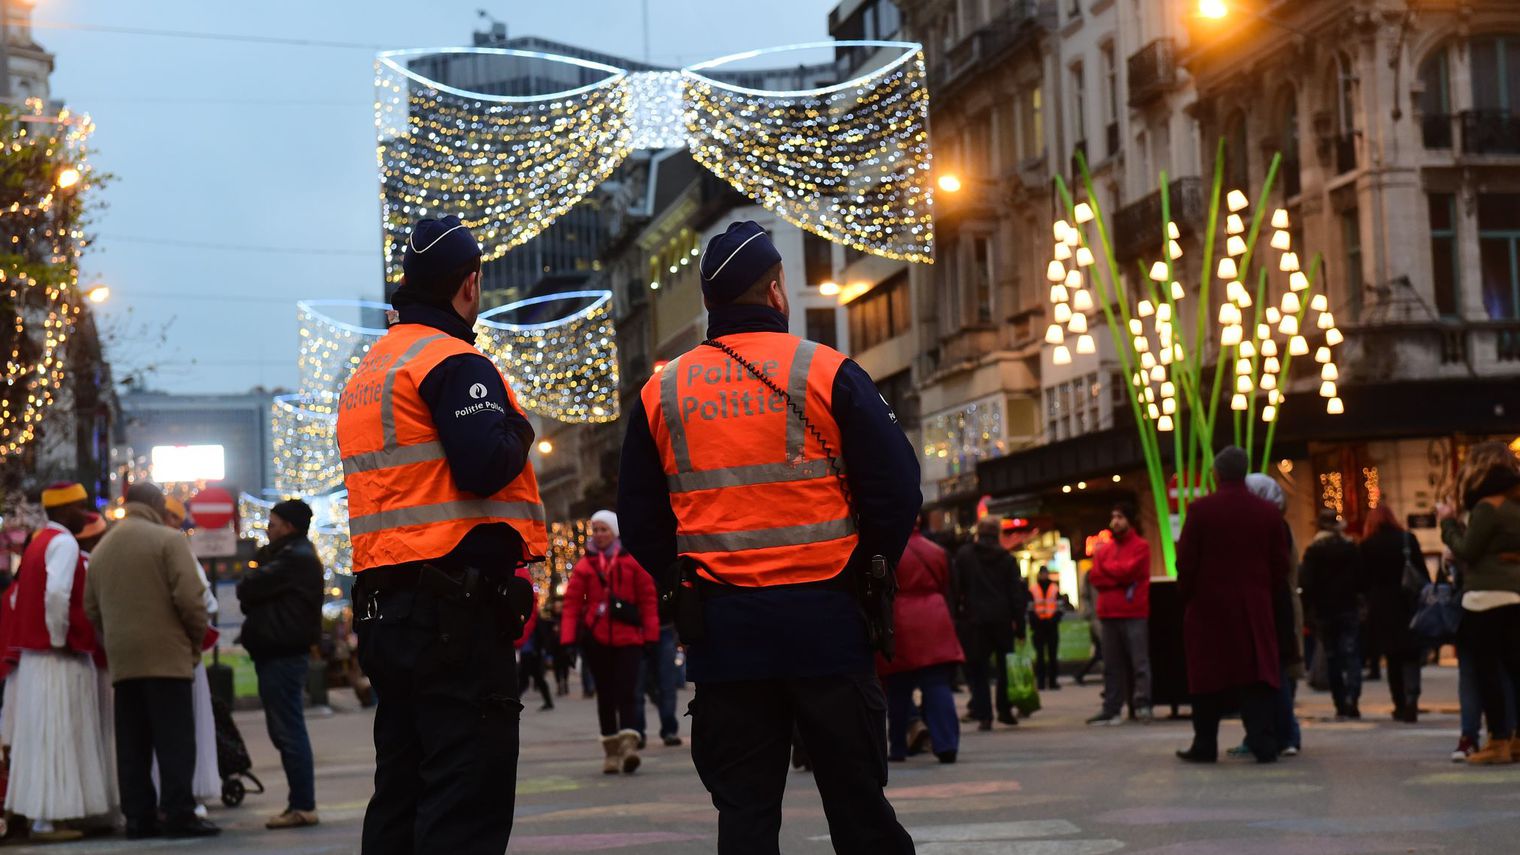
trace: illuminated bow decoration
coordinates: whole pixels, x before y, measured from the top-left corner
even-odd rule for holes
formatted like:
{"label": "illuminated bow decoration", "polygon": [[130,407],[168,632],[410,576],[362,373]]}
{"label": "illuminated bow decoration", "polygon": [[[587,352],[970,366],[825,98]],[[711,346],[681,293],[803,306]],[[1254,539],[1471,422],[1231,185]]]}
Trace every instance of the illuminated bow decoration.
{"label": "illuminated bow decoration", "polygon": [[[377,56],[377,124],[387,281],[399,281],[401,248],[412,222],[429,214],[454,213],[473,231],[488,261],[539,234],[606,179],[633,150],[687,146],[696,161],[789,223],[867,253],[922,262],[932,261],[933,236],[926,78],[921,45],[907,42],[839,41],[746,52],[672,71],[633,72],[589,60],[514,49],[459,48],[389,51]],[[740,83],[792,75],[807,84],[833,75],[835,65],[790,67],[784,72],[719,72],[719,67],[774,53],[824,47],[895,49],[901,54],[872,71],[840,83],[781,91],[748,88]],[[533,87],[532,63],[554,62],[578,68],[579,86],[550,94],[520,94],[509,90]],[[478,81],[476,92],[443,83],[438,78]]]}

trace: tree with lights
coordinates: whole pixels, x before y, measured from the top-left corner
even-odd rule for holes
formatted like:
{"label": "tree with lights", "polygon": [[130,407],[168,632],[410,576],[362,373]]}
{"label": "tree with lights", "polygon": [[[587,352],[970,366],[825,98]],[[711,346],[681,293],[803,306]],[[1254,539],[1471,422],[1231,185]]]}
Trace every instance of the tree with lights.
{"label": "tree with lights", "polygon": [[[1143,452],[1167,572],[1175,574],[1175,537],[1168,493],[1166,439],[1170,439],[1170,467],[1178,485],[1178,526],[1184,519],[1191,492],[1209,487],[1222,400],[1228,404],[1233,442],[1248,450],[1255,469],[1267,470],[1293,358],[1314,357],[1328,413],[1343,413],[1333,349],[1343,341],[1323,290],[1315,285],[1321,262],[1317,254],[1305,268],[1294,250],[1287,210],[1267,207],[1282,156],[1274,156],[1254,204],[1242,189],[1223,190],[1224,143],[1220,142],[1197,270],[1185,270],[1180,230],[1172,219],[1167,174],[1160,173],[1161,218],[1155,235],[1161,258],[1127,276],[1115,257],[1112,228],[1099,205],[1085,159],[1077,154],[1084,200],[1078,202],[1059,175],[1056,186],[1067,217],[1053,223],[1053,253],[1047,269],[1053,317],[1045,337],[1055,364],[1070,364],[1074,354],[1097,354],[1089,317],[1096,309],[1108,326]],[[1188,299],[1197,300],[1190,319],[1185,309]]]}
{"label": "tree with lights", "polygon": [[87,164],[87,141],[94,127],[88,118],[64,110],[55,115],[45,114],[42,101],[32,98],[22,110],[0,109],[0,227],[0,339],[6,359],[4,384],[0,386],[0,456],[4,461],[4,487],[15,490],[26,467],[23,456],[38,434],[43,421],[64,388],[67,374],[72,370],[65,348],[90,298],[78,289],[79,257],[87,242],[83,229],[90,191],[104,179]]}

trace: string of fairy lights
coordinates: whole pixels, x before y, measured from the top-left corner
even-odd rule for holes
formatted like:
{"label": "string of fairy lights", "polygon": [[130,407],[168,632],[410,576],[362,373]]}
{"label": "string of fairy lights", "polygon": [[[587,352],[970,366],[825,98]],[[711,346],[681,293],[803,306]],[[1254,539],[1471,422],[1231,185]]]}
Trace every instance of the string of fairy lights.
{"label": "string of fairy lights", "polygon": [[705,63],[686,70],[684,93],[691,153],[696,161],[790,223],[840,244],[885,257],[930,264],[933,250],[932,198],[925,61],[919,46],[903,43],[878,43],[903,49],[900,57],[877,70],[847,83],[801,91],[773,92],[740,87],[703,76],[700,71],[719,68],[732,58]]}
{"label": "string of fairy lights", "polygon": [[[619,413],[618,389],[619,379],[615,331],[611,313],[612,293],[604,290],[565,292],[521,300],[483,313],[477,324],[479,346],[506,375],[521,406],[530,411],[566,423],[603,423],[617,420]],[[569,302],[587,304],[552,320],[538,323],[516,323],[505,320],[532,308]]]}
{"label": "string of fairy lights", "polygon": [[[476,236],[488,261],[537,235],[604,181],[630,152],[638,148],[688,147],[696,161],[793,225],[867,253],[932,263],[933,227],[925,61],[920,45],[904,42],[844,41],[791,46],[724,57],[677,71],[633,72],[577,58],[502,48],[429,49],[385,52],[376,59],[376,119],[387,282],[399,281],[401,252],[410,223],[431,213],[456,213]],[[897,51],[896,58],[851,80],[804,89],[772,90],[741,87],[725,78],[783,79],[792,72],[733,72],[742,61],[792,52],[858,46]],[[546,94],[503,94],[521,88],[535,62],[546,80],[565,80],[570,89]],[[447,84],[436,77],[471,79],[476,90]]]}
{"label": "string of fairy lights", "polygon": [[9,320],[2,334],[7,342],[4,387],[0,394],[0,458],[16,455],[33,440],[65,380],[65,348],[83,303],[78,287],[79,259],[87,242],[79,220],[83,195],[92,183],[93,171],[88,158],[88,140],[95,128],[89,117],[64,110],[49,116],[41,99],[27,99],[23,108],[0,117],[15,129],[0,149],[0,159],[7,176],[5,195],[18,192],[22,197],[0,208],[0,294]]}

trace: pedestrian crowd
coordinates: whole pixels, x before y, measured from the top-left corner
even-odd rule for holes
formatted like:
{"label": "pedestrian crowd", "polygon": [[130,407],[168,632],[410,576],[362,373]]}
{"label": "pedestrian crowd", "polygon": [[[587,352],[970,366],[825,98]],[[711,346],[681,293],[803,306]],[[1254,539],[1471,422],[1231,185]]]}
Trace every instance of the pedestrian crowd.
{"label": "pedestrian crowd", "polygon": [[[182,530],[188,517],[184,505],[149,482],[129,486],[118,522],[111,523],[93,510],[82,484],[55,483],[40,494],[48,523],[26,546],[16,573],[0,596],[0,677],[5,678],[0,737],[5,752],[0,777],[7,817],[25,819],[31,841],[61,841],[123,829],[128,839],[207,837],[221,830],[207,819],[207,805],[225,795],[219,740],[241,740],[234,732],[220,733],[203,655],[217,643],[217,599]],[[260,549],[235,589],[245,619],[238,641],[252,659],[271,740],[280,755],[289,790],[287,809],[266,823],[271,830],[317,825],[313,759],[302,707],[311,652],[319,637],[324,589],[323,569],[307,536],[312,511],[302,500],[276,504],[269,518],[269,543]]]}

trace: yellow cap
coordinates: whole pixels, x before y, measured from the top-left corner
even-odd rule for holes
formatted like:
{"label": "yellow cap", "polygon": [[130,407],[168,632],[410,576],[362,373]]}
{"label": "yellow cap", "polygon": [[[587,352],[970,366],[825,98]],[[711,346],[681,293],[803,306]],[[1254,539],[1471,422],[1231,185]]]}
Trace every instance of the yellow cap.
{"label": "yellow cap", "polygon": [[172,497],[166,497],[166,510],[171,513],[183,519],[188,516],[186,506],[179,500]]}
{"label": "yellow cap", "polygon": [[88,497],[85,489],[81,483],[61,483],[52,485],[42,492],[42,503],[45,509],[49,509],[86,501]]}

